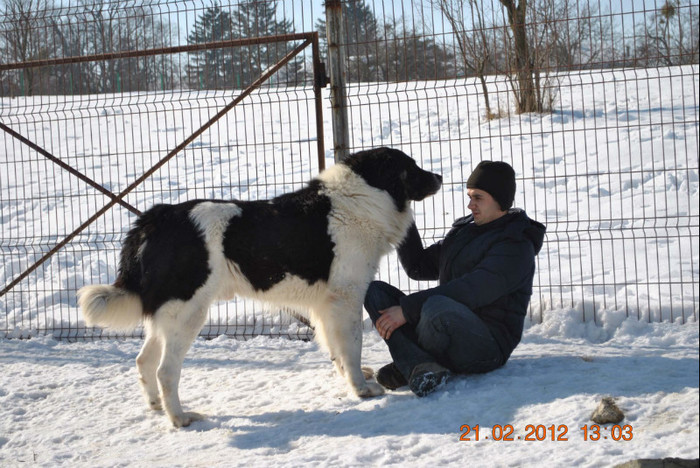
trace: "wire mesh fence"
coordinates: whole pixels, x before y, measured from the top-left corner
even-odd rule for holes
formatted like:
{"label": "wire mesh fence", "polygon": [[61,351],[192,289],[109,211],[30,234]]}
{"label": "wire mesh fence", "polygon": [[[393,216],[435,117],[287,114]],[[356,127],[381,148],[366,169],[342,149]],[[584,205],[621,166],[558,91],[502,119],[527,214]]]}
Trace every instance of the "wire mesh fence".
{"label": "wire mesh fence", "polygon": [[[439,194],[415,206],[417,223],[426,244],[440,240],[456,218],[468,214],[465,181],[479,160],[506,160],[517,172],[516,204],[548,227],[546,243],[539,257],[529,317],[540,322],[553,309],[574,309],[587,321],[615,311],[647,320],[697,320],[698,308],[699,165],[698,160],[698,2],[572,2],[549,0],[532,2],[519,22],[509,1],[342,1],[350,144],[351,151],[382,145],[402,148],[426,168],[443,174],[445,185]],[[263,39],[318,31],[325,61],[325,10],[319,1],[250,1],[204,4],[192,1],[31,3],[19,0],[0,4],[0,187],[0,286],[0,329],[10,338],[49,333],[67,339],[115,336],[108,332],[84,328],[74,294],[83,284],[114,282],[122,238],[138,213],[157,203],[174,203],[197,198],[266,199],[301,187],[325,165],[331,165],[333,148],[328,89],[322,89],[311,48],[304,48],[117,203],[113,200],[232,102],[304,40],[271,41]],[[308,338],[312,332],[287,313],[240,299],[214,305],[202,335],[281,335]],[[409,292],[432,285],[408,280],[392,254],[382,263],[377,276]],[[59,248],[55,247],[111,201],[114,205]],[[14,285],[20,276],[46,255],[47,259]],[[530,55],[521,51],[525,39]]]}

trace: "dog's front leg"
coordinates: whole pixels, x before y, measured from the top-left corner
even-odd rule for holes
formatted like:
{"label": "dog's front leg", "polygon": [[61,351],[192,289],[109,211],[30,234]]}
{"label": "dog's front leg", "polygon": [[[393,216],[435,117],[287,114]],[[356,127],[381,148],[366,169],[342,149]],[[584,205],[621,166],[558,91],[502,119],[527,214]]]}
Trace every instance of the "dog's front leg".
{"label": "dog's front leg", "polygon": [[357,395],[361,397],[371,397],[380,395],[384,393],[384,388],[380,385],[374,382],[368,382],[366,379],[365,370],[361,366],[362,336],[361,320],[358,320],[358,324],[349,336],[350,338],[345,343],[341,342],[341,347],[347,347],[347,349],[339,349],[339,355],[342,356],[342,365],[345,371],[345,378],[350,384]]}
{"label": "dog's front leg", "polygon": [[361,397],[370,397],[384,394],[384,389],[379,384],[372,382],[367,382],[361,365],[362,338],[361,305],[346,301],[337,300],[323,317],[319,317],[319,322],[317,326],[320,341],[328,348],[333,362],[339,374],[346,379],[356,394]]}

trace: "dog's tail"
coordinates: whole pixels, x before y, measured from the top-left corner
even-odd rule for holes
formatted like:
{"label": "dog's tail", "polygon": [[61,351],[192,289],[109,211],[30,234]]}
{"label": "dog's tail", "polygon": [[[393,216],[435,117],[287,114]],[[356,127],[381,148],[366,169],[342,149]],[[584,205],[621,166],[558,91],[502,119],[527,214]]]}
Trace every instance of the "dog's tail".
{"label": "dog's tail", "polygon": [[77,293],[78,303],[82,311],[87,326],[97,326],[106,327],[122,331],[131,331],[139,325],[143,316],[143,307],[139,294],[111,285],[100,284],[82,287]]}

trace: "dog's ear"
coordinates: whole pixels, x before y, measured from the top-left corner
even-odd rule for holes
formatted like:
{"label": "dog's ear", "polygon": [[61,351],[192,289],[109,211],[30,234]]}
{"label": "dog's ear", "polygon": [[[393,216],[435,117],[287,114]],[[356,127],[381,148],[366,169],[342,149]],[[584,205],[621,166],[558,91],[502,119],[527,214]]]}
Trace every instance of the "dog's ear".
{"label": "dog's ear", "polygon": [[402,212],[407,208],[410,197],[407,192],[409,173],[410,172],[401,165],[387,159],[383,164],[383,168],[378,174],[374,186],[385,191],[391,196],[398,211]]}
{"label": "dog's ear", "polygon": [[409,157],[397,150],[382,147],[355,153],[343,162],[347,165],[369,185],[386,192],[391,196],[398,211],[402,212],[406,209],[408,200],[406,192],[407,180],[409,171],[407,163],[414,163]]}
{"label": "dog's ear", "polygon": [[426,190],[422,190],[418,179],[417,174],[420,169],[416,167],[414,170],[410,171],[407,169],[401,172],[401,178],[406,195],[409,200],[421,200],[427,196],[422,193]]}

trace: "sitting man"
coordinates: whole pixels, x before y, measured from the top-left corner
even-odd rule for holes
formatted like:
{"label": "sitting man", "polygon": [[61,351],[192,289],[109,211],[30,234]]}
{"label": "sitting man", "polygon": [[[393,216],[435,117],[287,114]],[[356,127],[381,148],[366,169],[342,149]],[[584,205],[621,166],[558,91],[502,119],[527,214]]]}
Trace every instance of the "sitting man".
{"label": "sitting man", "polygon": [[445,382],[452,373],[467,374],[489,372],[504,365],[521,338],[526,313],[532,292],[536,256],[543,245],[545,226],[529,218],[522,209],[512,209],[516,187],[514,170],[508,163],[481,161],[467,180],[470,215],[456,220],[445,238],[426,249],[414,224],[398,249],[399,260],[409,277],[416,280],[439,280],[439,286],[407,295],[387,283],[375,281],[370,284],[365,300],[365,307],[379,333],[388,345],[393,362],[377,371],[376,380],[384,387],[392,390],[407,385],[418,396],[428,395]]}

